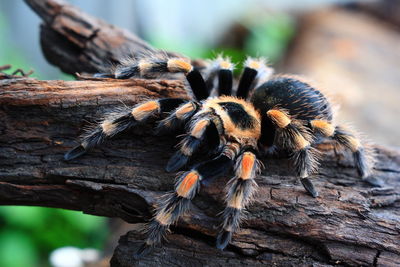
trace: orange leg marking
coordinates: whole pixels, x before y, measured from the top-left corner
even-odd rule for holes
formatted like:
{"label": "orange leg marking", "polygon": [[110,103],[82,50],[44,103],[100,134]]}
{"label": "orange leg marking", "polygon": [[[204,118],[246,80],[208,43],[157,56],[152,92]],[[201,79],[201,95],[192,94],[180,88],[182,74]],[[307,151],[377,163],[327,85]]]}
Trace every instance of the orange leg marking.
{"label": "orange leg marking", "polygon": [[192,103],[188,103],[184,105],[177,110],[175,114],[177,118],[182,118],[185,114],[190,112],[194,110],[193,104]]}
{"label": "orange leg marking", "polygon": [[182,72],[180,71],[186,72],[190,72],[192,69],[193,68],[191,64],[187,61],[183,59],[171,59],[167,61],[167,66],[170,72]]}
{"label": "orange leg marking", "polygon": [[279,110],[276,110],[272,109],[267,112],[267,115],[275,122],[277,126],[281,128],[285,128],[287,125],[291,123],[291,121],[289,117],[283,112]]}
{"label": "orange leg marking", "polygon": [[196,172],[192,171],[191,173],[190,171],[182,181],[178,187],[176,191],[179,196],[184,197],[186,198],[189,194],[192,189],[198,180],[199,178],[199,174]]}
{"label": "orange leg marking", "polygon": [[209,123],[209,121],[205,119],[203,120],[201,120],[196,123],[191,132],[191,134],[193,137],[200,138],[201,136],[204,132],[206,127]]}
{"label": "orange leg marking", "polygon": [[150,101],[140,105],[133,109],[131,113],[134,118],[139,121],[143,120],[145,117],[149,115],[149,113],[159,108],[159,103],[156,101]]}
{"label": "orange leg marking", "polygon": [[254,154],[250,153],[244,153],[241,163],[241,171],[240,178],[244,179],[244,180],[252,178],[251,176],[252,172],[255,162],[255,158]]}
{"label": "orange leg marking", "polygon": [[313,128],[318,130],[323,134],[328,137],[332,136],[334,133],[335,129],[333,125],[329,122],[324,120],[313,120],[312,122],[311,120],[311,125]]}
{"label": "orange leg marking", "polygon": [[154,110],[159,108],[159,106],[158,102],[154,101],[150,101],[148,102],[143,104],[134,109],[135,112],[145,112]]}

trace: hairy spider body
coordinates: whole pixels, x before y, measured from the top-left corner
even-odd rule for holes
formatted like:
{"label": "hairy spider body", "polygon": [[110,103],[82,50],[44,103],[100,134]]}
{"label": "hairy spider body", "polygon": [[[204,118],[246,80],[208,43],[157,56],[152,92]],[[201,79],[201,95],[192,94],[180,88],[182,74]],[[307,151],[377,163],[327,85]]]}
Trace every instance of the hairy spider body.
{"label": "hairy spider body", "polygon": [[227,206],[223,212],[223,221],[217,240],[217,248],[224,249],[230,241],[234,232],[239,228],[242,212],[250,202],[257,186],[255,179],[262,165],[258,158],[261,151],[266,147],[270,151],[286,151],[292,160],[295,170],[306,190],[315,198],[318,194],[308,177],[317,171],[319,152],[313,145],[320,139],[332,139],[339,147],[349,149],[353,154],[355,165],[360,176],[364,178],[371,174],[373,158],[370,150],[366,148],[354,133],[334,124],[331,105],[321,92],[300,79],[292,76],[272,76],[273,70],[265,65],[263,60],[247,59],[236,91],[232,93],[233,81],[233,64],[228,59],[218,58],[202,70],[194,68],[187,59],[153,56],[125,61],[110,72],[96,76],[123,79],[134,77],[144,77],[166,73],[184,73],[189,84],[193,96],[192,100],[172,98],[153,100],[138,104],[131,109],[123,108],[109,114],[83,138],[81,144],[67,153],[65,159],[70,160],[81,155],[91,148],[120,132],[144,122],[153,115],[169,114],[159,122],[157,128],[161,131],[170,131],[184,127],[187,133],[179,144],[179,148],[167,163],[166,170],[172,173],[185,168],[193,155],[203,146],[207,145],[213,158],[195,165],[178,177],[174,190],[163,197],[156,210],[154,218],[149,225],[147,237],[144,244],[137,253],[137,257],[144,255],[153,247],[161,242],[170,225],[189,209],[191,201],[202,186],[213,178],[224,175],[233,168],[235,177],[227,184],[225,201]]}

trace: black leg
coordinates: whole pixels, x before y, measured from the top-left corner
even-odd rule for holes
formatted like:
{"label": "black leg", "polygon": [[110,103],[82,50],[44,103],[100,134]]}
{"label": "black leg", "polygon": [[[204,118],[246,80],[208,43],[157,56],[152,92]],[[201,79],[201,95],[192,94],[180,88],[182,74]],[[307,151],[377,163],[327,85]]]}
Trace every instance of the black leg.
{"label": "black leg", "polygon": [[186,78],[188,81],[195,97],[198,101],[200,101],[207,98],[209,95],[206,84],[201,74],[198,70],[194,69],[191,70],[191,71],[186,74]]}
{"label": "black leg", "polygon": [[373,167],[375,158],[374,151],[369,147],[364,145],[354,132],[341,126],[334,126],[330,121],[324,120],[312,120],[310,124],[314,132],[318,133],[325,137],[329,138],[335,141],[338,147],[343,147],[348,149],[352,152],[355,164],[355,166],[360,177],[364,179],[371,184],[375,186],[382,186],[382,182],[378,181],[378,180],[371,177],[373,171]]}
{"label": "black leg", "polygon": [[261,58],[257,59],[249,58],[245,61],[243,73],[239,82],[238,89],[236,95],[237,96],[244,99],[247,99],[250,93],[255,87],[264,82],[268,80],[273,73],[273,69],[266,65],[265,59]]}
{"label": "black leg", "polygon": [[134,77],[156,77],[166,73],[183,73],[188,81],[195,97],[198,101],[205,99],[209,96],[205,81],[199,71],[193,67],[188,59],[184,58],[178,58],[170,57],[164,54],[151,54],[141,58],[132,58],[123,61],[110,72],[112,73],[98,73],[94,77],[107,78],[126,79]]}
{"label": "black leg", "polygon": [[218,74],[218,95],[227,95],[227,96],[231,95],[232,90],[233,76],[232,70],[228,69],[221,69]]}
{"label": "black leg", "polygon": [[257,75],[257,71],[254,69],[247,67],[245,67],[239,83],[238,88],[236,95],[241,98],[246,99],[247,99],[251,86],[253,83]]}
{"label": "black leg", "polygon": [[200,108],[200,103],[193,101],[189,101],[186,103],[181,105],[172,112],[165,118],[158,123],[156,130],[157,133],[160,134],[173,131],[182,128],[192,117]]}

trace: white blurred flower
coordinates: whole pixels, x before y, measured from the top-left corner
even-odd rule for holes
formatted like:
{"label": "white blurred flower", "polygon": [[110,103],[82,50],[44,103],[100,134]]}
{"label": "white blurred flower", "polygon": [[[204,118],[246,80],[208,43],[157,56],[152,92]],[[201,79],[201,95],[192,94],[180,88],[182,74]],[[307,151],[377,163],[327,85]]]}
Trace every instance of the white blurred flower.
{"label": "white blurred flower", "polygon": [[63,247],[55,250],[51,253],[49,259],[51,266],[56,267],[83,267],[87,263],[94,262],[100,259],[100,253],[98,250],[89,248],[83,249],[78,248],[74,247]]}

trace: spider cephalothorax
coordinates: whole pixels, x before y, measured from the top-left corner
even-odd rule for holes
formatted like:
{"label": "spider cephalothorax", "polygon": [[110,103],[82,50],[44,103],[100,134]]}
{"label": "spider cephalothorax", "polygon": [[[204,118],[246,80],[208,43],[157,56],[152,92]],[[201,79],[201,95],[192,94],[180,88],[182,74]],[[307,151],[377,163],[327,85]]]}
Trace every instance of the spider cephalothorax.
{"label": "spider cephalothorax", "polygon": [[167,73],[184,73],[190,85],[192,100],[171,98],[148,101],[137,105],[131,109],[121,109],[110,114],[84,137],[80,144],[65,155],[66,160],[73,159],[118,133],[145,121],[152,116],[168,113],[166,117],[160,121],[157,127],[161,130],[172,130],[185,127],[187,134],[179,144],[179,149],[171,158],[166,167],[166,171],[173,172],[186,168],[190,158],[203,146],[207,146],[214,156],[210,160],[196,164],[178,178],[174,191],[166,195],[158,207],[149,228],[147,238],[136,256],[143,255],[152,247],[160,243],[170,225],[188,210],[191,201],[203,183],[215,177],[223,175],[233,167],[235,177],[227,184],[226,207],[223,213],[223,222],[217,240],[217,248],[224,249],[230,241],[232,235],[239,227],[242,211],[250,201],[256,187],[255,179],[262,165],[257,156],[266,148],[270,151],[284,151],[289,154],[297,174],[300,178],[306,190],[315,198],[318,194],[308,177],[317,170],[319,153],[313,145],[320,139],[330,139],[340,147],[349,149],[353,154],[357,171],[363,179],[371,174],[373,158],[369,150],[360,141],[353,132],[334,124],[331,105],[321,92],[300,79],[292,76],[272,76],[273,70],[265,65],[264,60],[248,58],[244,65],[244,69],[236,90],[232,94],[233,80],[233,66],[229,60],[220,57],[201,70],[192,66],[189,61],[183,58],[151,55],[147,57],[125,61],[108,73],[98,75],[122,79]]}

